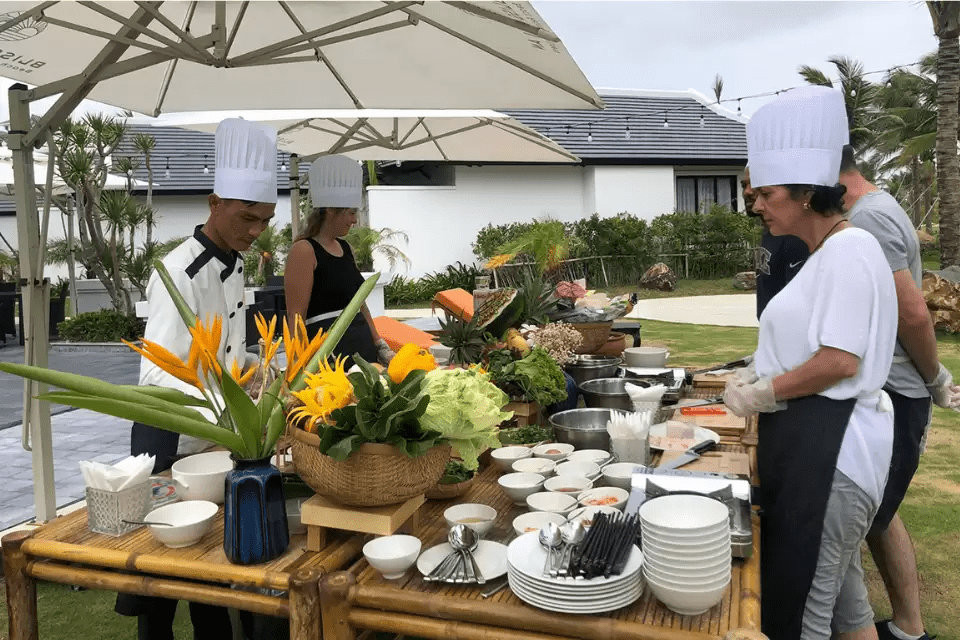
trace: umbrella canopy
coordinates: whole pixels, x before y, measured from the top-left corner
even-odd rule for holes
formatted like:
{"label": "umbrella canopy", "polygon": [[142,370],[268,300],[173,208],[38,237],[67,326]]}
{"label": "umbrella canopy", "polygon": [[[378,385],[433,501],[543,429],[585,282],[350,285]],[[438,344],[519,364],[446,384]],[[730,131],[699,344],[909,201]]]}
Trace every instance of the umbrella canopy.
{"label": "umbrella canopy", "polygon": [[220,120],[226,117],[240,117],[266,123],[278,130],[278,144],[281,149],[301,156],[301,160],[309,161],[320,155],[343,154],[358,160],[439,161],[454,162],[517,162],[540,163],[575,162],[579,159],[548,138],[504,114],[488,110],[317,110],[313,111],[258,111],[208,114],[200,113],[165,114],[157,118],[131,118],[126,123],[181,127],[214,133]]}

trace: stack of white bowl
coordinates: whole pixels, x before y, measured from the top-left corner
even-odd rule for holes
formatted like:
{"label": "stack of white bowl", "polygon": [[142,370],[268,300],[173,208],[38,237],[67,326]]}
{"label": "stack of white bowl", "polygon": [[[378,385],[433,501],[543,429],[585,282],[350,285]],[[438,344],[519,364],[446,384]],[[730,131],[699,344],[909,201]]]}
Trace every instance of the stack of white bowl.
{"label": "stack of white bowl", "polygon": [[681,615],[696,615],[705,612],[720,602],[731,577],[731,547],[729,513],[728,507],[721,501],[703,496],[680,494],[648,499],[639,509],[642,535],[643,571],[652,592],[668,608]]}

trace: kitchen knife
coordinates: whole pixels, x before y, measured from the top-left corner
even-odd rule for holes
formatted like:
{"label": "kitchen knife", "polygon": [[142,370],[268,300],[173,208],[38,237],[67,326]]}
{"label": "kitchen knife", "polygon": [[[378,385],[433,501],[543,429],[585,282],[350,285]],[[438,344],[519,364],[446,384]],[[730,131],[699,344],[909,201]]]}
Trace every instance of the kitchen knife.
{"label": "kitchen knife", "polygon": [[694,407],[710,405],[723,404],[723,395],[719,395],[710,398],[697,400],[677,406],[676,408],[681,409],[689,407]]}
{"label": "kitchen knife", "polygon": [[712,438],[690,447],[677,457],[656,467],[656,471],[675,469],[694,461],[700,458],[702,454],[714,448],[717,444]]}
{"label": "kitchen knife", "polygon": [[749,364],[746,357],[734,361],[688,372],[685,376],[685,380],[687,384],[692,384],[694,376],[700,374],[722,369],[733,369],[743,367]]}

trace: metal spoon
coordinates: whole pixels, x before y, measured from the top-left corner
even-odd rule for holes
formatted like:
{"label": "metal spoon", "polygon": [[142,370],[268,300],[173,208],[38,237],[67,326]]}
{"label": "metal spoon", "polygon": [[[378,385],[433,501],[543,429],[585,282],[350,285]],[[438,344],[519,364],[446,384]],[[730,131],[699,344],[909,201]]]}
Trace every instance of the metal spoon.
{"label": "metal spoon", "polygon": [[146,525],[155,526],[166,526],[170,527],[177,526],[173,524],[165,522],[141,521],[128,520],[122,519],[121,522],[128,524]]}
{"label": "metal spoon", "polygon": [[464,579],[468,582],[475,582],[479,584],[485,584],[486,581],[480,572],[471,552],[479,545],[479,539],[475,531],[465,525],[459,524],[451,528],[448,539],[452,547],[460,552],[464,569]]}
{"label": "metal spoon", "polygon": [[561,529],[562,540],[565,546],[561,554],[559,566],[551,575],[566,575],[569,563],[572,558],[572,554],[575,547],[582,542],[586,534],[586,530],[580,520],[566,523]]}
{"label": "metal spoon", "polygon": [[543,570],[543,575],[548,575],[553,566],[553,551],[563,543],[562,536],[559,526],[553,522],[549,522],[540,529],[539,536],[539,542],[547,549],[547,556]]}

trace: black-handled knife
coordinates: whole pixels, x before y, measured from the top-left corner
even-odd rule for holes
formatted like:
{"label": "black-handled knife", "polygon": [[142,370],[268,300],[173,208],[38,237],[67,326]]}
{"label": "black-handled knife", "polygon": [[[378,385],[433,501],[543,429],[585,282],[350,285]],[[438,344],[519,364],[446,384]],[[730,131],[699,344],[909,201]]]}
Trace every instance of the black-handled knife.
{"label": "black-handled knife", "polygon": [[694,461],[700,458],[702,454],[715,448],[717,443],[711,439],[707,440],[692,446],[685,450],[682,454],[675,458],[658,466],[656,470],[668,470],[675,469]]}

